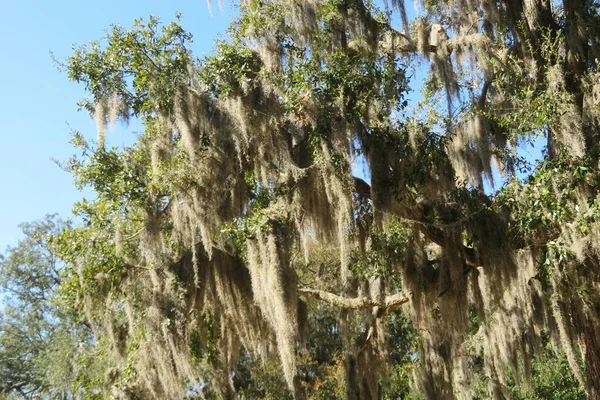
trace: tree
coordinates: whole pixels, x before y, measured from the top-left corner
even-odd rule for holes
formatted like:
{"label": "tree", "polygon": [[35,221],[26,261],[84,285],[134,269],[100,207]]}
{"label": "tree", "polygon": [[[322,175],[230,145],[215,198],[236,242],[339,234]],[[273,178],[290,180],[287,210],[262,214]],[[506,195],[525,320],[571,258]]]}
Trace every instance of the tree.
{"label": "tree", "polygon": [[[95,115],[100,133],[96,146],[77,133],[72,139],[82,154],[64,165],[75,174],[77,184],[94,187],[98,199],[80,203],[75,211],[85,224],[65,232],[54,241],[71,277],[62,286],[72,305],[78,305],[112,359],[106,382],[132,398],[206,396],[233,397],[242,366],[259,359],[278,367],[292,397],[304,398],[317,383],[316,374],[301,374],[306,322],[325,308],[332,309],[341,350],[339,363],[346,399],[377,398],[384,393],[390,354],[385,322],[402,306],[407,309],[418,335],[418,348],[412,354],[420,364],[418,383],[427,398],[469,397],[474,394],[474,367],[484,372],[480,382],[488,396],[509,397],[509,377],[528,382],[532,357],[543,353],[542,332],[546,331],[591,399],[600,399],[600,319],[598,236],[598,129],[600,84],[597,65],[600,20],[597,1],[423,2],[421,15],[409,22],[402,0],[382,9],[362,0],[292,1],[241,1],[239,18],[232,26],[229,41],[218,42],[215,54],[198,61],[189,52],[191,37],[175,22],[162,27],[156,18],[136,22],[132,28],[113,27],[103,42],[80,48],[64,63],[71,79],[84,83],[90,96],[81,105]],[[105,127],[119,118],[138,117],[146,127],[136,145],[123,149],[105,147]],[[423,83],[425,100],[411,108],[407,97],[410,69],[419,60],[431,71]],[[545,139],[544,158],[535,164],[522,156],[522,146]],[[353,174],[357,163],[368,172],[369,180]],[[485,188],[485,180],[498,183],[496,192]],[[393,25],[399,15],[403,30]]]}
{"label": "tree", "polygon": [[0,313],[0,395],[17,396],[24,398],[32,398],[38,396],[48,396],[54,398],[72,398],[76,387],[85,381],[87,371],[82,371],[83,365],[93,369],[93,364],[86,361],[83,350],[91,344],[91,331],[79,322],[63,307],[55,296],[55,292],[62,279],[59,260],[55,256],[47,239],[52,235],[57,235],[68,226],[56,217],[48,215],[42,220],[21,225],[25,237],[14,247],[9,247],[4,255],[0,255],[0,287],[3,294],[3,307]]}

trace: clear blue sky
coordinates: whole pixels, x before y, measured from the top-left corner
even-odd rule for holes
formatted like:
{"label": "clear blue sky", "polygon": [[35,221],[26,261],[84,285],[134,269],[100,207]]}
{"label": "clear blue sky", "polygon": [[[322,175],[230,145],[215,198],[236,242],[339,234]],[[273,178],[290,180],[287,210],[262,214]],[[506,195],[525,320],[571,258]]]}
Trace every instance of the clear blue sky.
{"label": "clear blue sky", "polygon": [[[134,19],[151,15],[159,16],[164,23],[173,20],[176,10],[183,14],[183,27],[194,34],[194,54],[199,55],[210,52],[214,41],[227,27],[236,10],[225,0],[221,12],[217,1],[213,1],[212,16],[205,0],[135,0],[76,1],[72,0],[0,0],[0,147],[0,253],[4,252],[7,245],[14,245],[22,237],[17,224],[42,218],[46,213],[57,213],[65,219],[69,218],[73,204],[84,196],[91,197],[90,192],[80,193],[73,186],[71,176],[59,168],[51,159],[67,160],[74,152],[68,141],[71,128],[91,137],[95,136],[95,125],[86,112],[78,112],[76,103],[84,96],[83,86],[68,81],[66,73],[58,71],[51,58],[50,51],[61,60],[70,55],[73,47],[102,37],[110,24],[130,25]],[[117,126],[106,139],[117,145],[127,142],[131,128]]]}

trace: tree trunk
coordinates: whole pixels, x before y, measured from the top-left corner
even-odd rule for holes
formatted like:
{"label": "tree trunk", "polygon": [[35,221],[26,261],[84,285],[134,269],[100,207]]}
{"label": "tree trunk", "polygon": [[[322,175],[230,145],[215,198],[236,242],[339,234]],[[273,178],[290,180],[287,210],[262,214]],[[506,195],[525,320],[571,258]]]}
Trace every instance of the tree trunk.
{"label": "tree trunk", "polygon": [[579,342],[582,352],[586,373],[586,389],[590,400],[600,400],[600,330],[593,318],[588,315],[589,311],[585,310],[579,299],[573,318],[578,337]]}

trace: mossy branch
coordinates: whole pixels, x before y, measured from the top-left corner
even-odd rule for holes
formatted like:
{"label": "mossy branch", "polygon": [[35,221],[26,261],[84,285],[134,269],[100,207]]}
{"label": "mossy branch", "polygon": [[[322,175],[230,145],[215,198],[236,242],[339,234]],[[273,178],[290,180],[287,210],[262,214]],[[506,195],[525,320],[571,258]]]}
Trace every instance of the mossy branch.
{"label": "mossy branch", "polygon": [[410,298],[408,294],[402,293],[386,296],[380,299],[367,297],[351,298],[343,297],[330,292],[309,288],[298,288],[299,294],[308,297],[312,297],[326,302],[332,305],[345,309],[353,309],[353,310],[370,308],[375,307],[380,307],[385,309],[388,311],[396,308],[408,302]]}

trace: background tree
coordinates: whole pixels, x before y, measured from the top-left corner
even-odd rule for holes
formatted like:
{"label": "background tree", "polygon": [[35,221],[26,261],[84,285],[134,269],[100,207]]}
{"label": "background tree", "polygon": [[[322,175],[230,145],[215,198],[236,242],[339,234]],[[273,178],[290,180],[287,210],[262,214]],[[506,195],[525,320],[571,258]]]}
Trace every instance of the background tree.
{"label": "background tree", "polygon": [[14,247],[9,247],[4,255],[0,255],[0,287],[3,294],[3,305],[0,315],[0,395],[15,396],[23,398],[45,397],[60,398],[71,398],[85,384],[88,372],[83,368],[93,368],[94,364],[86,359],[85,348],[91,345],[91,331],[75,319],[73,313],[61,305],[54,293],[62,280],[60,263],[54,254],[48,241],[50,235],[57,235],[68,226],[55,216],[47,216],[42,220],[21,225],[25,237]]}
{"label": "background tree", "polygon": [[[85,84],[90,96],[82,105],[95,115],[100,133],[97,147],[76,133],[73,141],[83,154],[67,163],[78,184],[94,187],[98,200],[80,203],[76,211],[85,224],[63,233],[55,243],[68,267],[69,280],[61,287],[71,303],[79,306],[113,363],[106,380],[115,390],[136,397],[181,398],[192,394],[233,398],[240,356],[279,364],[290,395],[304,398],[318,379],[301,372],[307,321],[325,307],[332,307],[341,344],[340,365],[346,399],[382,397],[390,352],[385,323],[404,304],[418,333],[419,384],[427,398],[471,397],[480,383],[489,397],[509,397],[510,377],[525,385],[531,375],[531,358],[543,353],[543,330],[565,355],[570,369],[592,399],[600,398],[598,219],[598,5],[595,1],[424,2],[422,15],[409,22],[401,0],[382,10],[362,0],[292,1],[247,1],[241,2],[239,19],[232,25],[230,41],[218,43],[215,54],[197,61],[187,48],[191,38],[176,22],[162,27],[156,19],[137,21],[131,29],[113,27],[105,41],[78,49],[66,63],[70,78]],[[137,144],[127,149],[107,149],[103,140],[107,124],[120,117],[138,117],[146,127]],[[420,59],[431,71],[424,85],[426,101],[409,112],[407,66]],[[532,166],[518,153],[521,145],[541,137],[547,140],[543,160]],[[484,190],[484,180],[500,182],[498,193]],[[367,172],[367,181],[353,174],[357,161]],[[478,384],[470,370],[476,360],[482,373]],[[393,16],[399,16],[404,30],[395,29]],[[313,264],[324,251],[328,262]]]}

